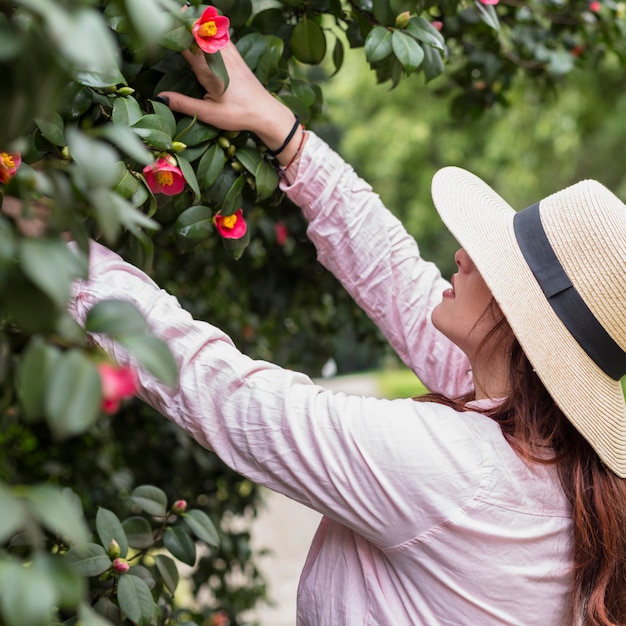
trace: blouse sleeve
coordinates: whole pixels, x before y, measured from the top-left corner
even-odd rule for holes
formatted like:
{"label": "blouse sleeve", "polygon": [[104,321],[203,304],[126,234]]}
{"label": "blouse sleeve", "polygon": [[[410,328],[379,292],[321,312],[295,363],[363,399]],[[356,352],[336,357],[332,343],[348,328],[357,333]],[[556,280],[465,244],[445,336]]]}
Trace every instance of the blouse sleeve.
{"label": "blouse sleeve", "polygon": [[282,187],[293,202],[301,207],[309,223],[308,234],[316,247],[319,261],[337,277],[348,292],[379,328],[403,361],[431,391],[453,396],[469,391],[472,384],[469,362],[463,352],[434,328],[430,316],[433,307],[441,301],[442,292],[450,285],[442,277],[437,267],[421,258],[418,246],[399,221],[383,205],[380,199],[343,159],[313,133],[309,132],[295,181]]}
{"label": "blouse sleeve", "polygon": [[[405,400],[394,401],[353,397],[323,389],[306,376],[242,354],[222,331],[209,323],[194,320],[171,295],[160,289],[148,276],[105,247],[91,243],[89,280],[76,283],[70,311],[81,324],[94,304],[105,299],[123,299],[133,303],[145,317],[153,332],[167,342],[180,369],[177,387],[170,388],[138,368],[139,395],[239,473],[316,510],[355,530],[381,547],[397,545],[446,519],[473,497],[480,483],[486,456],[465,421],[467,417],[442,406]],[[122,364],[133,364],[128,354],[107,337],[95,335],[94,340]]]}

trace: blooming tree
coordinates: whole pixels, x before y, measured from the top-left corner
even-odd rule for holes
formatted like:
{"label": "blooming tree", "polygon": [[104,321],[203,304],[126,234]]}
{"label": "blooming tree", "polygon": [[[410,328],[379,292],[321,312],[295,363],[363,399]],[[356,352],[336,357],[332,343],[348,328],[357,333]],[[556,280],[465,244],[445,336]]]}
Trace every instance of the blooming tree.
{"label": "blooming tree", "polygon": [[[276,216],[285,204],[274,159],[254,134],[222,131],[191,118],[174,114],[156,96],[165,89],[203,95],[179,51],[196,46],[204,52],[210,67],[229,86],[219,49],[231,38],[263,84],[294,111],[306,126],[314,128],[324,112],[323,85],[318,76],[341,73],[346,46],[358,49],[380,83],[393,86],[408,78],[418,84],[438,80],[440,93],[453,94],[451,115],[468,120],[498,106],[507,106],[510,87],[520,72],[535,77],[537,84],[553,89],[575,68],[624,59],[625,6],[615,2],[511,2],[503,0],[420,2],[373,0],[253,3],[249,0],[221,0],[210,7],[195,1],[184,11],[177,0],[65,0],[0,0],[0,372],[3,384],[3,428],[49,453],[57,440],[69,449],[78,436],[97,433],[134,393],[134,373],[108,362],[90,344],[86,332],[105,333],[132,352],[138,363],[166,382],[174,383],[177,373],[167,347],[152,335],[140,314],[126,303],[109,300],[91,309],[85,329],[77,328],[67,313],[73,279],[86,277],[89,237],[99,239],[150,271],[158,269],[160,257],[184,252],[201,255],[216,241],[225,253],[222,262],[270,263],[259,251],[273,245],[296,258],[304,235]],[[33,484],[5,479],[0,488],[0,621],[9,625],[63,623],[182,623],[191,619],[189,611],[176,613],[177,562],[198,566],[197,543],[209,546],[211,560],[220,561],[219,517],[149,484],[124,485],[124,504],[117,513],[47,470],[44,482]],[[192,619],[235,624],[241,604],[232,599],[228,617],[217,605],[198,612]],[[241,480],[227,497],[244,510],[252,489]],[[255,321],[249,317],[241,329],[243,337],[255,342]],[[232,550],[221,561],[248,550],[229,535]],[[328,304],[310,317],[338,317]],[[68,235],[77,243],[74,252],[65,244]],[[87,502],[85,513],[77,495]]]}

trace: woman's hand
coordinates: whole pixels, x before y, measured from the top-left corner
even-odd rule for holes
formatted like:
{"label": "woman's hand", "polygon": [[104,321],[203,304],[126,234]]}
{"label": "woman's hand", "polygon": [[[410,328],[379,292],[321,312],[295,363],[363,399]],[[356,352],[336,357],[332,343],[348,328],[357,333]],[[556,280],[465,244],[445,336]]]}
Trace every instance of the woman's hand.
{"label": "woman's hand", "polygon": [[[162,98],[168,98],[170,109],[192,116],[196,115],[199,120],[225,130],[248,130],[254,132],[270,149],[274,150],[280,147],[294,125],[295,119],[293,112],[265,89],[247,65],[231,41],[220,51],[229,76],[229,85],[224,92],[222,81],[209,69],[202,51],[194,53],[185,50],[182,54],[188,62],[206,93],[203,99],[194,98],[175,92],[164,91],[158,95]],[[300,144],[301,134],[296,132],[293,138],[277,158],[283,164],[288,163]]]}

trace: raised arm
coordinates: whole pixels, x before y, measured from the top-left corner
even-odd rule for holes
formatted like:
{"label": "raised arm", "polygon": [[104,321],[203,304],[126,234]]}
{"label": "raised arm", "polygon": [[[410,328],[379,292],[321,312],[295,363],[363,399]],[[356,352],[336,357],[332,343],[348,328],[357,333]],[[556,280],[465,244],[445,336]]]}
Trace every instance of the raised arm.
{"label": "raised arm", "polygon": [[[341,522],[379,545],[393,546],[420,534],[436,522],[449,517],[474,495],[480,483],[473,470],[484,465],[483,454],[473,435],[472,420],[440,405],[403,400],[392,401],[351,396],[322,389],[306,376],[242,354],[224,332],[209,323],[194,320],[171,295],[160,289],[147,275],[105,247],[91,243],[89,280],[76,282],[70,311],[78,322],[83,324],[90,309],[104,299],[123,299],[132,303],[145,317],[153,332],[168,344],[179,368],[179,384],[172,389],[137,367],[139,395],[239,473]],[[93,339],[121,364],[130,364],[129,354],[105,335]]]}
{"label": "raised arm", "polygon": [[294,129],[295,115],[261,85],[238,52],[234,44],[230,43],[221,52],[231,80],[225,92],[220,82],[207,66],[202,54],[183,53],[207,93],[203,100],[172,92],[161,93],[173,110],[185,113],[225,130],[248,130],[254,132],[272,151],[284,146],[277,158],[283,167],[289,165],[282,187],[297,205],[301,206],[310,223],[309,236],[317,248],[320,261],[339,279],[350,294],[378,326],[402,359],[431,390],[453,395],[466,391],[471,383],[468,363],[462,352],[448,340],[441,338],[430,322],[430,309],[441,300],[442,291],[448,286],[435,266],[422,260],[416,243],[396,218],[382,204],[379,198],[334,151],[312,133],[297,128],[290,140],[284,143]]}

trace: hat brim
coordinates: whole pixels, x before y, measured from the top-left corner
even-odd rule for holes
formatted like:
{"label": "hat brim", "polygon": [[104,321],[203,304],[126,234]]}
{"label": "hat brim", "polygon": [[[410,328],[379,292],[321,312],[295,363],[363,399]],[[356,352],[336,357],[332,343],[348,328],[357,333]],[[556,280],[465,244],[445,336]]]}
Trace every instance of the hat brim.
{"label": "hat brim", "polygon": [[504,314],[524,351],[549,393],[566,416],[591,445],[607,466],[620,477],[626,477],[626,408],[621,384],[610,377],[595,364],[574,339],[551,307],[526,262],[515,237],[513,225],[514,209],[478,177],[459,167],[446,167],[436,173],[432,183],[433,200],[442,220],[475,264]]}

